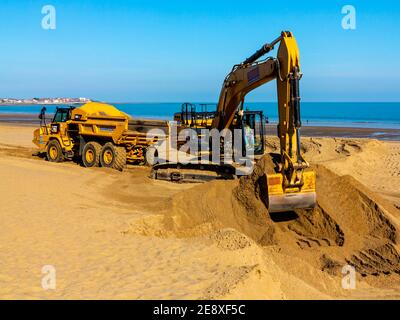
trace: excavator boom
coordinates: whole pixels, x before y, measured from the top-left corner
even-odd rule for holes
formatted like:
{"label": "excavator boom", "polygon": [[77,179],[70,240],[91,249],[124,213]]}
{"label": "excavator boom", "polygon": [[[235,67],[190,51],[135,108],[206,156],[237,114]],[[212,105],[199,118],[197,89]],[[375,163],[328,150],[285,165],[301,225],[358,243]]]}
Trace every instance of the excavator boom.
{"label": "excavator boom", "polygon": [[[316,204],[315,181],[315,173],[308,169],[309,165],[301,154],[300,143],[300,130],[301,124],[299,83],[301,78],[299,50],[295,39],[291,32],[285,31],[279,37],[270,43],[264,45],[251,56],[245,60],[241,64],[235,65],[224,81],[221,91],[213,126],[220,130],[230,127],[237,111],[243,109],[244,98],[249,92],[270,81],[276,80],[277,86],[279,124],[278,122],[278,134],[280,141],[280,156],[279,172],[267,176],[268,186],[269,210],[273,212],[312,207]],[[277,58],[270,57],[264,60],[258,60],[273,49],[279,43]]]}

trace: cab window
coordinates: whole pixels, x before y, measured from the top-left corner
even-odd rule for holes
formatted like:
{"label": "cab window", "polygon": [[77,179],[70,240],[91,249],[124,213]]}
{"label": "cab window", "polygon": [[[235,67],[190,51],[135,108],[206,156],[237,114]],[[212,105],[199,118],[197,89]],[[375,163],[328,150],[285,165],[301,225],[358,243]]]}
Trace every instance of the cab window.
{"label": "cab window", "polygon": [[263,118],[261,114],[255,113],[251,113],[246,115],[245,113],[243,121],[244,137],[245,148],[252,148],[255,155],[264,154],[264,143],[263,139],[264,135],[263,125]]}
{"label": "cab window", "polygon": [[60,122],[67,122],[65,121],[69,120],[69,114],[70,110],[68,109],[57,109],[56,113],[54,117],[53,122],[57,123]]}

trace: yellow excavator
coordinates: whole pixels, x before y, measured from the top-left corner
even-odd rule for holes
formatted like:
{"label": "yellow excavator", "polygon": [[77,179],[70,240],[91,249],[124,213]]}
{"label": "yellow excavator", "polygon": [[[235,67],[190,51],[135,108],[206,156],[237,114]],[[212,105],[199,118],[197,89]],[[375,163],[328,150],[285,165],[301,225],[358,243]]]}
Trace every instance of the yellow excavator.
{"label": "yellow excavator", "polygon": [[[302,208],[312,208],[316,203],[315,180],[315,172],[309,169],[309,165],[302,155],[300,145],[300,129],[301,125],[300,108],[299,82],[301,78],[299,51],[295,38],[291,32],[285,31],[277,39],[264,45],[251,56],[241,63],[234,66],[232,70],[226,77],[223,84],[216,110],[211,116],[212,120],[207,122],[204,126],[210,129],[215,128],[219,130],[234,128],[242,123],[241,119],[246,111],[243,110],[245,96],[251,91],[272,80],[276,80],[277,86],[278,108],[279,113],[278,134],[280,141],[280,159],[277,173],[267,175],[268,191],[268,208],[270,212],[279,212]],[[269,57],[263,60],[258,60],[279,44],[277,58]],[[204,122],[202,118],[192,116],[192,121],[187,124],[192,127],[197,122]],[[158,178],[166,176],[158,172]],[[157,176],[157,167],[154,175]]]}
{"label": "yellow excavator", "polygon": [[[310,167],[301,154],[300,141],[300,129],[301,128],[299,82],[301,78],[299,50],[295,38],[291,32],[285,31],[279,37],[270,43],[266,44],[239,65],[235,65],[225,80],[220,95],[213,127],[220,129],[228,128],[234,119],[237,110],[242,107],[246,94],[258,87],[268,82],[276,79],[277,89],[279,122],[277,131],[280,141],[280,166],[278,173],[267,176],[268,185],[269,211],[283,211],[301,208],[313,207],[316,203],[315,180],[315,172],[306,169]],[[257,60],[272,50],[279,43],[277,58],[268,58],[262,61]]]}

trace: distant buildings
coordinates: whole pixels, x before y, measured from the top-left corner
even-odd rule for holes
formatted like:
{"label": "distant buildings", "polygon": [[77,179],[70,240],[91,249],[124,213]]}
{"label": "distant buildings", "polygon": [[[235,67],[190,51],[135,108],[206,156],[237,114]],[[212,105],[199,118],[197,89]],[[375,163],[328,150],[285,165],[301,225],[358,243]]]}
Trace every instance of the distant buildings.
{"label": "distant buildings", "polygon": [[79,97],[81,98],[39,98],[27,99],[5,98],[0,98],[0,104],[12,105],[21,104],[73,104],[90,102],[91,100],[87,98]]}

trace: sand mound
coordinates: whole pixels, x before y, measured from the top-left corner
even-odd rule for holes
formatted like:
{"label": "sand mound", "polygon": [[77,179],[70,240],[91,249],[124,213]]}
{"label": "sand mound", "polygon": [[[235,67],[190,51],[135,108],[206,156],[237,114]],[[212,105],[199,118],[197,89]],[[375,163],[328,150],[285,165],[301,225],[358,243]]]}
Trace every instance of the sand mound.
{"label": "sand mound", "polygon": [[[14,299],[107,299],[111,298],[150,299],[192,299],[207,298],[230,299],[285,299],[370,298],[377,299],[400,298],[399,255],[398,237],[400,209],[400,143],[358,139],[303,138],[302,142],[307,159],[314,163],[323,163],[329,170],[317,166],[319,206],[312,211],[269,214],[265,208],[262,191],[265,186],[262,175],[274,166],[271,158],[266,157],[257,166],[253,176],[234,181],[216,182],[200,185],[171,183],[149,179],[149,168],[129,166],[124,172],[95,168],[83,168],[69,162],[57,164],[31,157],[32,127],[12,127],[1,125],[0,130],[1,191],[3,198],[0,209],[2,224],[0,239],[1,280],[0,297]],[[57,267],[57,290],[42,290],[40,283],[41,267],[46,264]],[[356,290],[342,290],[342,267],[349,262],[358,269]],[[269,152],[278,152],[278,138],[270,138]],[[52,185],[56,181],[64,189],[51,188],[46,192],[37,186]],[[381,196],[373,193],[345,174],[350,174]],[[353,147],[346,142],[354,143],[361,148]]]}
{"label": "sand mound", "polygon": [[344,234],[340,227],[324,209],[318,204],[315,209],[304,211],[296,216],[296,218],[288,225],[288,229],[294,233],[298,239],[296,242],[300,248],[306,248],[316,246],[331,246],[335,245],[339,246],[343,246],[344,242]]}
{"label": "sand mound", "polygon": [[213,181],[196,187],[183,192],[172,198],[171,203],[171,207],[166,213],[164,220],[168,230],[173,232],[180,237],[190,237],[207,234],[214,231],[226,228],[233,228],[259,243],[270,242],[271,234],[273,231],[272,224],[264,205],[260,199],[255,199],[254,204],[250,204],[249,207],[245,207],[237,199],[235,195],[239,182],[237,181]]}
{"label": "sand mound", "polygon": [[340,227],[343,231],[344,235],[344,239],[343,250],[339,250],[334,253],[336,259],[343,260],[357,268],[355,269],[363,275],[374,275],[395,273],[400,274],[400,259],[397,242],[399,234],[397,228],[391,220],[391,206],[386,206],[385,201],[350,176],[339,177],[324,167],[318,165],[317,170],[318,203]]}
{"label": "sand mound", "polygon": [[274,232],[273,222],[270,218],[266,206],[265,190],[266,186],[264,172],[273,170],[274,166],[272,159],[265,157],[258,164],[251,175],[235,181],[213,181],[188,190],[174,197],[171,201],[171,208],[166,214],[165,220],[167,227],[179,236],[195,236],[205,234],[212,231],[227,228],[234,228],[260,244],[265,245],[274,244],[273,238]]}
{"label": "sand mound", "polygon": [[[268,155],[258,162],[252,175],[242,178],[237,181],[215,181],[187,190],[171,199],[171,207],[164,220],[168,230],[180,237],[191,237],[214,232],[222,229],[233,228],[263,247],[272,245],[284,248],[294,254],[301,256],[303,251],[308,251],[313,258],[311,262],[319,269],[334,274],[338,274],[340,266],[351,263],[361,275],[400,274],[400,258],[398,244],[398,231],[390,218],[391,214],[386,207],[384,201],[349,175],[340,177],[321,165],[315,166],[317,177],[318,205],[312,210],[299,210],[293,212],[269,214],[265,204],[266,186],[265,174],[274,168],[273,158]],[[225,232],[217,240],[226,247],[238,248],[246,246],[246,242],[234,233]]]}

